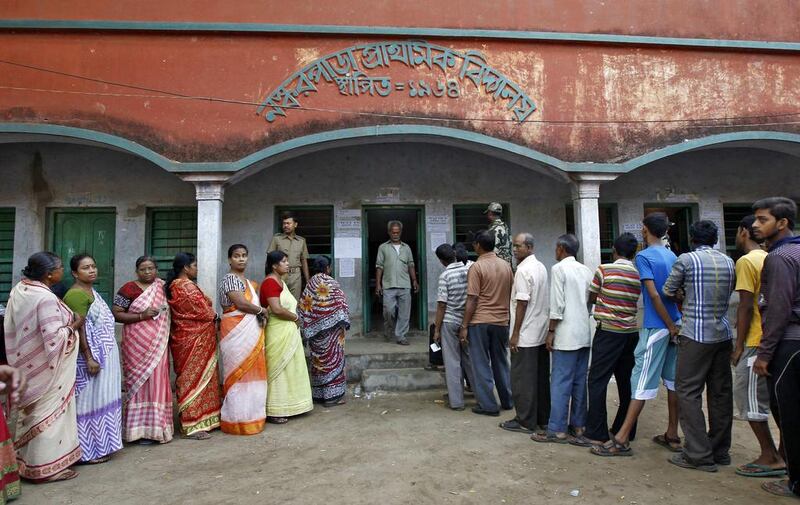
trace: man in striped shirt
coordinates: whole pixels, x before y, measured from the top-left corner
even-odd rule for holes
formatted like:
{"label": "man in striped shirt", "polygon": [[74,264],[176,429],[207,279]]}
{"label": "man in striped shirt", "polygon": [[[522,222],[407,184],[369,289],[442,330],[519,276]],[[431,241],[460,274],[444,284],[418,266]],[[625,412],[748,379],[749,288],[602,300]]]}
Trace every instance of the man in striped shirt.
{"label": "man in striped shirt", "polygon": [[[735,277],[734,263],[728,256],[713,248],[718,238],[718,228],[713,222],[703,220],[690,225],[690,236],[694,250],[678,257],[661,291],[670,298],[683,300],[683,324],[679,332],[675,386],[679,402],[680,422],[685,438],[683,451],[668,460],[679,467],[715,472],[718,464],[729,465],[733,414],[732,376],[730,362],[732,333],[727,317],[729,299],[734,287]],[[703,407],[703,390],[708,386],[708,408],[709,426],[707,431]]]}
{"label": "man in striped shirt", "polygon": [[[619,406],[610,432],[616,435],[624,422],[631,399],[631,376],[634,365],[634,351],[638,342],[637,302],[641,292],[640,277],[632,261],[636,253],[638,242],[635,236],[625,232],[615,240],[613,247],[614,262],[598,266],[590,286],[590,302],[594,304],[594,317],[598,325],[593,341],[591,363],[588,379],[588,414],[584,440],[576,439],[581,445],[602,444],[610,439],[607,418],[606,397],[610,377],[614,374],[619,394]],[[635,438],[636,426],[635,422],[629,439]]]}

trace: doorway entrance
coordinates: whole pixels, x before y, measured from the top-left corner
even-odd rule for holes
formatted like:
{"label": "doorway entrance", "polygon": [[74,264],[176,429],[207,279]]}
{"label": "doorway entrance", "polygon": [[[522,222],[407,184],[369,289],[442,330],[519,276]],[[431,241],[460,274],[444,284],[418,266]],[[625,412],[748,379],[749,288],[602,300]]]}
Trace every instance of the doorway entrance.
{"label": "doorway entrance", "polygon": [[644,212],[644,216],[653,212],[662,212],[666,214],[670,221],[671,225],[668,232],[671,250],[677,255],[691,251],[691,246],[689,236],[689,228],[697,213],[696,205],[674,204],[675,205],[661,204],[645,204]]}
{"label": "doorway entrance", "polygon": [[426,279],[425,263],[424,206],[399,206],[367,206],[363,207],[364,255],[362,269],[364,273],[363,316],[365,334],[371,331],[383,331],[382,299],[375,295],[376,279],[375,260],[379,246],[388,240],[387,223],[393,219],[403,222],[401,240],[411,247],[414,258],[418,283],[420,288],[417,294],[412,293],[412,304],[410,320],[410,327],[422,330],[427,326],[427,301],[425,293]]}
{"label": "doorway entrance", "polygon": [[107,303],[111,304],[113,296],[115,233],[115,209],[50,209],[48,213],[48,248],[62,259],[65,269],[63,283],[67,289],[73,284],[74,280],[71,274],[69,263],[74,254],[86,253],[92,255],[97,264],[98,274],[94,287]]}

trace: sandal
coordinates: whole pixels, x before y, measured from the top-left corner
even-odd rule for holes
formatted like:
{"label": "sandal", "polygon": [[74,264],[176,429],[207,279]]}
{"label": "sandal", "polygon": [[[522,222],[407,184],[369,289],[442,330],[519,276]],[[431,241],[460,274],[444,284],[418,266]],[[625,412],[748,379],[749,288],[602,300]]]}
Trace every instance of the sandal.
{"label": "sandal", "polygon": [[44,483],[62,481],[73,479],[79,475],[77,471],[68,468],[60,472],[53,476],[41,481]]}
{"label": "sandal", "polygon": [[781,476],[786,474],[786,468],[775,468],[754,463],[746,463],[736,468],[735,473],[742,476],[749,477],[772,477]]}
{"label": "sandal", "polygon": [[712,473],[717,472],[718,468],[716,464],[696,464],[688,460],[684,454],[680,453],[681,454],[676,454],[670,458],[669,457],[667,461],[681,468],[697,470]]}
{"label": "sandal", "polygon": [[599,443],[597,441],[593,441],[589,439],[583,435],[568,437],[568,443],[575,446],[582,447],[591,447]]}
{"label": "sandal", "polygon": [[601,445],[593,445],[590,449],[590,453],[597,456],[606,457],[623,457],[632,456],[633,452],[630,446],[630,443],[622,444],[618,442],[615,438],[611,438],[610,440]]}
{"label": "sandal", "polygon": [[283,417],[267,416],[267,421],[272,424],[285,424],[289,421],[287,417]]}
{"label": "sandal", "polygon": [[780,480],[767,482],[761,484],[761,488],[766,491],[774,495],[785,497],[798,497],[792,491],[789,487],[789,480],[787,479]]}
{"label": "sandal", "polygon": [[112,457],[109,455],[102,457],[82,462],[82,464],[90,465],[97,464],[101,464],[106,462]]}
{"label": "sandal", "polygon": [[186,438],[196,440],[207,440],[211,438],[211,436],[208,432],[204,431],[200,431],[190,435],[188,435],[183,438]]}
{"label": "sandal", "polygon": [[562,438],[551,432],[547,432],[543,433],[533,433],[530,438],[536,442],[545,443],[568,444],[568,437],[566,436]]}
{"label": "sandal", "polygon": [[652,438],[653,442],[673,452],[682,452],[682,443],[680,437],[675,438],[673,439],[668,437],[666,433],[661,435],[657,435]]}

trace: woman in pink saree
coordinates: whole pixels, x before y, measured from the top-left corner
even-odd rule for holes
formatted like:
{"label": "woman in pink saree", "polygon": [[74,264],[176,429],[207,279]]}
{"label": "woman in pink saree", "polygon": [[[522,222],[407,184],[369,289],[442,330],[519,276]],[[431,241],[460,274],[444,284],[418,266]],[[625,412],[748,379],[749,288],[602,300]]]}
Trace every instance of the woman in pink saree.
{"label": "woman in pink saree", "polygon": [[170,327],[169,314],[163,281],[157,277],[157,265],[154,258],[143,256],[136,260],[137,280],[129,282],[122,286],[115,296],[112,309],[116,321],[124,324],[121,348],[123,367],[123,440],[127,442],[137,441],[144,444],[167,443],[174,437],[173,404],[169,372],[168,344]]}

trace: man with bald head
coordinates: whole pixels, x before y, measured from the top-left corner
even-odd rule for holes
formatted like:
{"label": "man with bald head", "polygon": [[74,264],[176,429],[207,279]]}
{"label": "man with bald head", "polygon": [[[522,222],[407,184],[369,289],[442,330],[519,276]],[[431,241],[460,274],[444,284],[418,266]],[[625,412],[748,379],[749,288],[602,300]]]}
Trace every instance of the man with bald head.
{"label": "man with bald head", "polygon": [[515,418],[501,423],[500,427],[509,431],[532,433],[539,427],[546,427],[550,413],[549,353],[545,347],[549,321],[549,297],[547,268],[534,256],[534,237],[529,233],[520,233],[514,237],[512,244],[513,253],[518,265],[512,287],[510,305],[510,319],[511,335],[509,345],[511,352],[511,387],[516,414]]}

